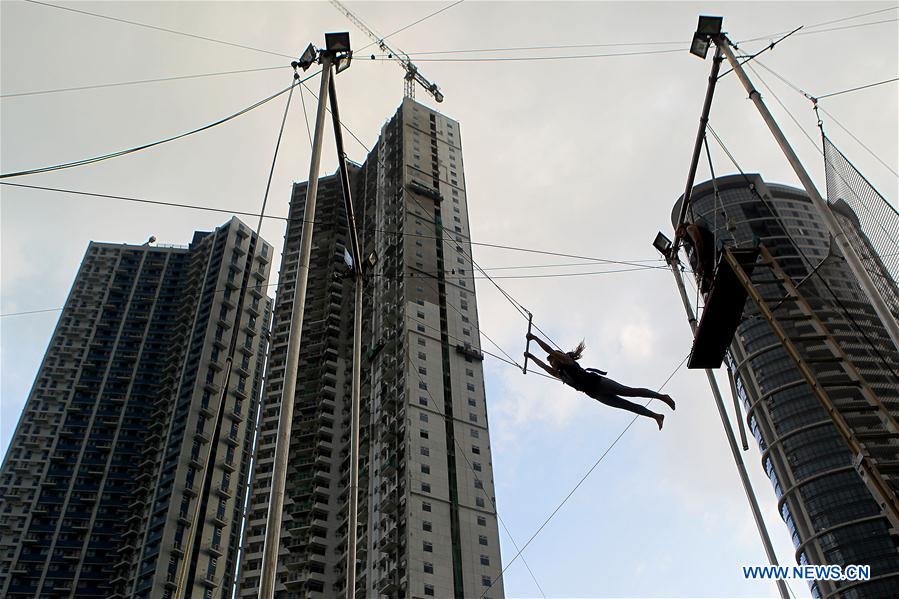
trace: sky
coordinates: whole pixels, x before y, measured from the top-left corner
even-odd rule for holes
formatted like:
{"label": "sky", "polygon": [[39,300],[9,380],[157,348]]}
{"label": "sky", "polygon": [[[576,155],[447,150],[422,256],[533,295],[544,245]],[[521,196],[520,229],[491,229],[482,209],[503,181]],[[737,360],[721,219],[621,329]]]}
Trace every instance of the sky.
{"label": "sky", "polygon": [[[439,106],[419,87],[416,98],[460,122],[473,241],[661,266],[651,242],[659,229],[671,236],[670,209],[683,192],[710,65],[687,52],[699,13],[724,16],[724,28],[745,52],[757,51],[801,24],[806,27],[751,62],[749,74],[821,191],[825,189],[819,139],[811,103],[794,88],[818,96],[897,77],[899,48],[896,2],[487,2],[466,0],[389,38],[388,43],[409,53],[427,78],[438,83],[446,98]],[[230,114],[290,85],[290,58],[331,31],[348,31],[357,50],[371,42],[328,2],[76,2],[65,6],[263,49],[269,54],[20,1],[3,1],[0,8],[0,165],[2,173],[77,160],[173,136]],[[773,582],[745,581],[739,566],[767,563],[703,373],[680,368],[665,388],[679,403],[660,433],[648,418],[634,423],[523,553],[546,597],[767,597],[777,595]],[[195,230],[212,230],[230,215],[4,186],[0,188],[0,314],[50,310],[0,319],[0,447],[5,451],[69,289],[89,241],[187,243]],[[598,404],[560,385],[489,358],[484,363],[499,516],[522,547],[631,421],[631,415]],[[563,277],[497,279],[497,283],[534,314],[535,322],[560,345],[588,344],[584,362],[631,386],[659,387],[691,349],[689,329],[670,271],[649,268],[626,272]],[[286,98],[281,97],[223,126],[139,153],[79,168],[20,177],[9,182],[259,212]],[[897,82],[821,99],[823,126],[833,141],[894,206],[897,198]],[[710,122],[742,169],[778,183],[800,184],[732,73],[719,81]],[[336,79],[343,123],[369,147],[403,98],[403,70],[391,60],[369,60],[369,47]],[[312,110],[313,97],[295,94],[273,180],[267,213],[285,216],[292,182],[306,179],[310,155],[302,101]],[[612,265],[560,266],[581,260],[475,246],[474,259],[496,277],[619,270]],[[516,359],[523,352],[526,323],[489,281],[476,282],[481,329]],[[349,9],[382,36],[413,23],[452,2],[347,2]],[[744,456],[781,564],[794,564],[793,548],[752,440]],[[504,574],[507,597],[539,597],[540,592],[519,558]],[[281,66],[261,71],[33,95],[25,92]],[[718,176],[737,172],[721,148],[711,141],[712,164]],[[266,220],[261,235],[278,247],[284,235],[283,221]],[[326,134],[322,173],[336,170],[333,138]],[[367,149],[346,137],[348,157],[361,163]],[[484,49],[562,45],[590,47],[488,52]],[[504,566],[518,553],[501,532]],[[709,165],[701,161],[696,181],[709,178]],[[793,583],[795,597],[808,597],[804,583]],[[421,54],[476,49],[471,53]]]}

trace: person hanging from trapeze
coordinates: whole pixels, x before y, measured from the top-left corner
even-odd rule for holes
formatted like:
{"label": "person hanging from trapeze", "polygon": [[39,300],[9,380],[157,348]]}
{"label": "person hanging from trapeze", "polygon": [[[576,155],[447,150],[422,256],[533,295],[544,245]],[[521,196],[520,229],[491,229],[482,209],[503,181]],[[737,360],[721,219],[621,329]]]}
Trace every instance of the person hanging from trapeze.
{"label": "person hanging from trapeze", "polygon": [[663,401],[674,411],[675,402],[668,394],[661,394],[646,388],[630,388],[606,377],[606,372],[591,368],[583,369],[578,362],[586,348],[585,344],[582,340],[573,352],[565,352],[555,350],[534,334],[528,333],[526,339],[536,341],[547,354],[548,365],[529,352],[525,351],[525,356],[530,359],[548,373],[566,384],[608,406],[629,411],[636,414],[653,418],[661,431],[665,415],[654,412],[639,404],[625,400],[620,396],[654,398]]}

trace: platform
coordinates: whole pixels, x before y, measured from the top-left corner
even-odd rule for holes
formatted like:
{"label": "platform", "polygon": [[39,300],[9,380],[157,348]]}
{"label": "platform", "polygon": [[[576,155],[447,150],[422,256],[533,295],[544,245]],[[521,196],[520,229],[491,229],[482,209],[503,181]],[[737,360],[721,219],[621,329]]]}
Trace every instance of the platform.
{"label": "platform", "polygon": [[[711,288],[706,300],[705,307],[694,338],[693,348],[687,367],[693,369],[719,368],[740,322],[748,294],[722,252],[719,258]],[[760,252],[758,248],[747,248],[743,249],[729,248],[727,250],[743,268],[747,275],[751,275]]]}

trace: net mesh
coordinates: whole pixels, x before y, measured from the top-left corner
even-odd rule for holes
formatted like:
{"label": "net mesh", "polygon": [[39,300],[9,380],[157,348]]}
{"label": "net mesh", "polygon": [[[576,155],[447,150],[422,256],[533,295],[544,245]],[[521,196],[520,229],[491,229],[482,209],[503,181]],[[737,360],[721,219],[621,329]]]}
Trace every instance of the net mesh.
{"label": "net mesh", "polygon": [[848,239],[855,248],[871,277],[892,311],[899,317],[899,289],[896,284],[899,279],[899,213],[867,180],[835,145],[823,135],[827,194],[828,202]]}

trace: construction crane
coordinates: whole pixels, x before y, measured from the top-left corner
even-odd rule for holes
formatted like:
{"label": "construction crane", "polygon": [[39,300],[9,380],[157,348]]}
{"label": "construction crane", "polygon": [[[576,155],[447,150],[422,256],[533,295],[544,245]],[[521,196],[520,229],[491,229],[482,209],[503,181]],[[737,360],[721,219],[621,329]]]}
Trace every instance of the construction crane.
{"label": "construction crane", "polygon": [[[404,69],[406,73],[404,79],[404,95],[412,100],[415,96],[415,82],[419,84],[439,103],[443,101],[444,97],[436,84],[429,81],[422,75],[406,53],[400,50],[394,50],[379,36],[375,33],[363,22],[337,0],[330,0],[330,3],[349,19],[353,24],[371,38],[388,57],[398,62]],[[376,58],[372,54],[372,59]]]}

